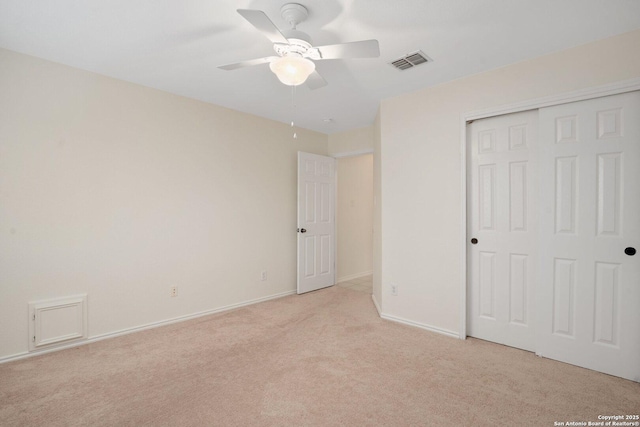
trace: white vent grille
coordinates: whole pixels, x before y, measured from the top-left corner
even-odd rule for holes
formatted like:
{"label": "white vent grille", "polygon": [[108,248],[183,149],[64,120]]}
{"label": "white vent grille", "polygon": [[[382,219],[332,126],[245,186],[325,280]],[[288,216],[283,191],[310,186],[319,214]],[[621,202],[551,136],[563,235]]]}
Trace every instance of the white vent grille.
{"label": "white vent grille", "polygon": [[403,57],[393,61],[389,64],[400,70],[404,70],[409,69],[421,64],[433,61],[425,55],[422,51],[417,51],[412,53],[408,54]]}
{"label": "white vent grille", "polygon": [[29,302],[30,319],[29,326],[29,350],[31,351],[59,344],[87,338],[87,294],[73,296],[43,301]]}

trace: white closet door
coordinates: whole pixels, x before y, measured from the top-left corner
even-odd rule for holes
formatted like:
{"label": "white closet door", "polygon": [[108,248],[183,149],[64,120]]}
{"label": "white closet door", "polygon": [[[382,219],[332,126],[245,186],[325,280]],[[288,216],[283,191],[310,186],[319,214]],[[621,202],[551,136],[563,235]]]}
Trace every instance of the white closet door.
{"label": "white closet door", "polygon": [[537,130],[537,110],[479,120],[470,124],[467,133],[470,160],[468,214],[468,234],[470,240],[468,244],[469,276],[468,335],[531,351],[535,349],[534,341],[535,337],[533,317],[536,256],[536,243],[535,166]]}
{"label": "white closet door", "polygon": [[540,209],[539,284],[537,292],[539,319],[537,352],[543,356],[640,382],[640,255],[628,255],[640,246],[640,104],[640,91],[623,94],[540,109]]}

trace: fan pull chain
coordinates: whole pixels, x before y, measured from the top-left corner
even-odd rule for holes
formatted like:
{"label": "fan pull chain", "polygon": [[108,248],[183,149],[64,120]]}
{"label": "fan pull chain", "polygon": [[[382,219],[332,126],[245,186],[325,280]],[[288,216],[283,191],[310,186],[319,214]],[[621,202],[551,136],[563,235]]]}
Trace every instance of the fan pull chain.
{"label": "fan pull chain", "polygon": [[291,86],[292,90],[291,107],[292,105],[292,117],[291,126],[294,132],[293,133],[293,139],[297,139],[297,134],[295,131],[294,126],[295,110],[296,106],[295,102],[296,86]]}

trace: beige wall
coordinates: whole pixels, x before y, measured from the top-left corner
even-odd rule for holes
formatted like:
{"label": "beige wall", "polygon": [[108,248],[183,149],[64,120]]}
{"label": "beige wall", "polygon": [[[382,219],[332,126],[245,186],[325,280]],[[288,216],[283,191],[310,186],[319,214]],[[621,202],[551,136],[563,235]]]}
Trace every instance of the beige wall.
{"label": "beige wall", "polygon": [[372,273],[372,260],[373,204],[373,154],[339,158],[337,162],[338,180],[337,189],[337,281],[347,280]]}
{"label": "beige wall", "polygon": [[378,310],[381,311],[382,291],[382,245],[381,222],[381,154],[381,126],[380,113],[379,110],[374,123],[374,135],[373,172],[373,298]]}
{"label": "beige wall", "polygon": [[[299,129],[297,140],[292,139],[290,126],[0,49],[0,250],[0,358],[25,352],[28,343],[27,302],[87,292],[89,336],[93,337],[295,290],[296,277],[296,154],[298,150],[327,155],[327,135]],[[178,286],[178,298],[169,298],[169,287]],[[268,269],[268,281],[260,282],[260,271]]]}
{"label": "beige wall", "polygon": [[374,129],[373,125],[368,127],[360,128],[344,132],[328,135],[328,155],[337,157],[362,154],[365,153],[372,153],[374,148]]}
{"label": "beige wall", "polygon": [[[466,112],[499,106],[640,77],[640,30],[420,91],[383,101],[380,109],[381,161],[381,214],[382,310],[385,315],[407,320],[423,326],[457,334],[460,328],[463,246],[462,214],[464,210],[461,177],[461,115]],[[398,285],[398,296],[392,296],[389,287],[392,282]]]}

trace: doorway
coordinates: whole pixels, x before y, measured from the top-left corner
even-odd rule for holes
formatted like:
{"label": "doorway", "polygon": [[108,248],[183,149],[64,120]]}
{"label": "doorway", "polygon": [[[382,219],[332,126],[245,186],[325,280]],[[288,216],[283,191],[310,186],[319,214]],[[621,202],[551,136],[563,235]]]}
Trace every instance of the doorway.
{"label": "doorway", "polygon": [[340,287],[363,292],[372,293],[373,247],[373,153],[355,156],[341,157],[337,159],[337,195],[336,199],[337,229],[337,267],[336,284]]}

